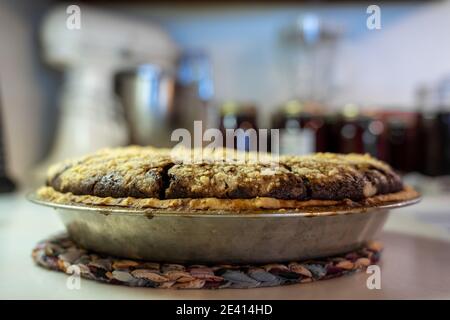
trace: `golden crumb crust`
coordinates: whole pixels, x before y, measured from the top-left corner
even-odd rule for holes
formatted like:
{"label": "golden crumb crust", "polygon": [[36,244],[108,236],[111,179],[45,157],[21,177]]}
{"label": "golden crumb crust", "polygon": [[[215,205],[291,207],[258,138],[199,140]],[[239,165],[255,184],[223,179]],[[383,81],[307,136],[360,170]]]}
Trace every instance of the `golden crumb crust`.
{"label": "golden crumb crust", "polygon": [[156,198],[135,198],[129,197],[123,198],[101,197],[86,195],[75,195],[71,193],[62,193],[55,190],[51,187],[41,187],[37,192],[38,199],[58,204],[75,205],[84,205],[114,207],[121,207],[137,209],[158,209],[158,212],[189,211],[214,211],[235,212],[256,211],[265,210],[285,212],[287,209],[291,212],[300,210],[305,211],[315,211],[319,212],[325,209],[334,209],[370,207],[374,207],[418,198],[419,194],[415,190],[407,186],[402,190],[395,193],[373,196],[357,202],[347,199],[337,201],[335,200],[307,200],[303,201],[293,200],[282,200],[274,198],[260,197],[249,199],[228,199],[208,198],[196,199],[186,198],[161,200]]}
{"label": "golden crumb crust", "polygon": [[360,201],[374,196],[399,192],[404,189],[401,179],[388,165],[367,155],[351,154],[346,155],[326,153],[320,153],[304,156],[285,156],[277,157],[264,153],[246,153],[228,149],[193,149],[160,149],[149,147],[130,146],[122,148],[105,149],[84,157],[63,162],[52,167],[48,171],[47,186],[58,192],[81,196],[122,199],[127,198],[141,199],[145,202],[149,199],[183,201],[178,199],[200,199],[211,198],[224,200],[241,199],[273,199],[298,202],[318,200],[331,201],[351,200]]}

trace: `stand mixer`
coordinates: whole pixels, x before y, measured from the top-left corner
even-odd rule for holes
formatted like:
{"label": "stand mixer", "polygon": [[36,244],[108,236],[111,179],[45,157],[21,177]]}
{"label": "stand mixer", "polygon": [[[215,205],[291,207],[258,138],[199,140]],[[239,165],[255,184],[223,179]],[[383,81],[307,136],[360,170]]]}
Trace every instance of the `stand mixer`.
{"label": "stand mixer", "polygon": [[67,14],[64,7],[55,8],[45,18],[41,33],[45,61],[52,65],[64,69],[64,81],[60,101],[60,116],[53,147],[48,157],[39,167],[44,168],[49,164],[63,159],[88,153],[103,147],[119,146],[128,143],[128,132],[122,109],[114,93],[114,77],[117,72],[142,64],[152,64],[167,70],[175,70],[178,53],[178,48],[165,32],[156,25],[149,23],[142,23],[108,14],[83,5],[81,9],[81,28],[72,30],[66,27]]}

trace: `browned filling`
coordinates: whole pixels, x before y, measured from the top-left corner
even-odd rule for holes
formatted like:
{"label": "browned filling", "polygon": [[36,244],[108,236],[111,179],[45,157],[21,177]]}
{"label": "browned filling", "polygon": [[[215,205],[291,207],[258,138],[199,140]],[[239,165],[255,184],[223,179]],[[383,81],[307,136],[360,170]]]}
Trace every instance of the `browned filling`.
{"label": "browned filling", "polygon": [[406,187],[404,190],[394,193],[373,196],[359,201],[353,201],[348,199],[338,200],[282,200],[274,198],[260,197],[249,199],[229,199],[207,198],[193,199],[189,198],[169,199],[162,200],[155,198],[137,198],[129,197],[123,198],[101,197],[86,195],[74,195],[71,193],[61,193],[50,187],[41,187],[37,193],[38,197],[43,200],[58,204],[76,204],[100,206],[108,206],[123,207],[139,209],[157,209],[165,211],[190,211],[195,210],[204,211],[213,210],[238,212],[266,210],[284,212],[300,211],[318,214],[324,211],[333,211],[357,209],[378,206],[396,202],[414,199],[419,196],[417,192],[410,187]]}

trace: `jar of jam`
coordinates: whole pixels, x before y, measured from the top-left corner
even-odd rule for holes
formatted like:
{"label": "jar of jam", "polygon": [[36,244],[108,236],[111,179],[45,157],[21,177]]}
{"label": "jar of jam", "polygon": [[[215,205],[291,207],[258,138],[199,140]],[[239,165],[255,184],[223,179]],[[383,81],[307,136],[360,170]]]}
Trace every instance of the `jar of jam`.
{"label": "jar of jam", "polygon": [[374,112],[361,112],[358,106],[353,104],[348,104],[343,107],[342,112],[332,118],[329,123],[330,129],[329,139],[331,152],[346,153],[368,153],[375,157],[382,159],[386,158],[386,145],[384,137],[385,129],[385,125],[378,115]]}
{"label": "jar of jam", "polygon": [[446,175],[450,175],[450,111],[442,110],[438,115],[438,119],[440,130],[440,134],[442,145],[442,154],[443,158],[442,169],[442,173]]}
{"label": "jar of jam", "polygon": [[239,103],[232,101],[222,104],[220,119],[220,129],[223,135],[223,145],[227,147],[231,147],[231,143],[235,149],[243,151],[258,151],[258,141],[260,138],[258,134],[257,117],[257,109],[255,105],[247,103]]}
{"label": "jar of jam", "polygon": [[364,153],[363,135],[364,131],[364,125],[361,120],[358,106],[352,104],[348,104],[343,107],[342,112],[337,116],[333,124],[332,132],[331,134],[336,137],[336,144],[334,152],[343,153]]}
{"label": "jar of jam", "polygon": [[416,171],[418,166],[418,156],[419,158],[418,145],[417,123],[418,115],[416,112],[395,111],[386,111],[382,112],[379,112],[378,116],[382,121],[385,127],[382,143],[383,147],[379,149],[383,152],[378,158],[387,162],[396,169],[403,172],[409,172]]}
{"label": "jar of jam", "polygon": [[327,137],[326,133],[325,120],[320,114],[316,114],[306,109],[304,104],[297,100],[293,100],[288,102],[280,108],[278,112],[273,115],[272,122],[272,129],[279,129],[279,148],[280,154],[293,154],[298,155],[309,154],[314,152],[326,150],[326,141]]}

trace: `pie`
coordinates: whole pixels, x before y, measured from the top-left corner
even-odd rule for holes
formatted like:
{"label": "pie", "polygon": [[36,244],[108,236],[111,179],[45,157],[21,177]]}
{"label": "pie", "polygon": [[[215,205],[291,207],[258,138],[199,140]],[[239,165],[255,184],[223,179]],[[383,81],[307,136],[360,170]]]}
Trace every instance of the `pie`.
{"label": "pie", "polygon": [[175,150],[147,147],[129,146],[130,147],[104,149],[83,157],[62,162],[53,166],[48,170],[46,186],[40,188],[37,193],[39,198],[56,203],[127,207],[145,209],[197,211],[214,210],[241,212],[252,210],[299,210],[348,206],[373,206],[417,198],[419,194],[411,188],[404,185],[399,175],[388,165],[367,155],[319,153],[303,156],[275,156],[263,153],[249,153],[239,152],[229,149],[183,149]]}

